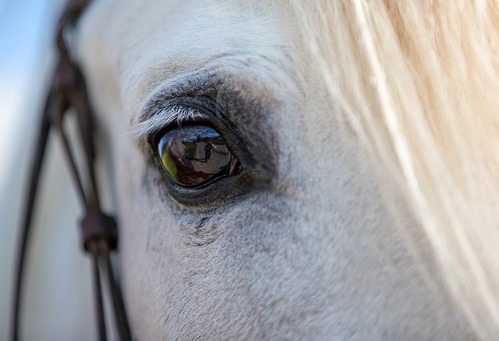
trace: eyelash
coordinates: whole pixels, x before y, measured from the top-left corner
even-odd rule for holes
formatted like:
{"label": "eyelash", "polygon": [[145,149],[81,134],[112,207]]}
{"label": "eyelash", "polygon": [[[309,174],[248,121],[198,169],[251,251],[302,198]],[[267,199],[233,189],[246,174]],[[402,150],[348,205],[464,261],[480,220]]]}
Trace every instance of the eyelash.
{"label": "eyelash", "polygon": [[143,140],[143,136],[150,144],[152,136],[153,137],[160,132],[170,128],[177,127],[187,122],[197,120],[208,120],[207,116],[198,110],[191,107],[177,104],[174,105],[166,106],[155,111],[150,118],[136,125],[131,134],[139,140]]}

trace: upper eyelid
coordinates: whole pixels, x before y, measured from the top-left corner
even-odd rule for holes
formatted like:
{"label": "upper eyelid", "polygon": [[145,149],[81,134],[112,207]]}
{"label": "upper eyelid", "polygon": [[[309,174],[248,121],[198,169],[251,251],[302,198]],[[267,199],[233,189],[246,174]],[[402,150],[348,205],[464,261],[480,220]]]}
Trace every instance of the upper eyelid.
{"label": "upper eyelid", "polygon": [[[136,135],[136,128],[161,111],[160,109],[165,108],[166,103],[177,98],[183,98],[211,97],[217,105],[221,88],[223,92],[227,91],[227,84],[233,84],[229,87],[238,87],[242,84],[252,84],[252,89],[258,93],[259,100],[265,98],[267,102],[270,98],[275,103],[280,103],[281,99],[273,90],[280,87],[281,82],[273,77],[264,77],[260,74],[256,75],[252,72],[252,69],[247,67],[249,56],[254,60],[254,64],[262,63],[264,65],[268,64],[267,58],[263,56],[245,55],[237,56],[230,55],[226,56],[220,56],[206,64],[202,69],[178,74],[164,81],[153,89],[136,115],[132,116],[131,124],[132,128],[132,135]],[[144,137],[139,134],[138,137]],[[223,59],[224,63],[220,64]]]}
{"label": "upper eyelid", "polygon": [[210,94],[216,96],[217,89],[223,81],[224,74],[213,70],[203,70],[180,75],[165,81],[155,88],[132,122],[136,124],[147,120],[157,113],[158,108],[163,108],[170,101],[178,98],[187,97],[193,98]]}
{"label": "upper eyelid", "polygon": [[195,97],[211,95],[215,97],[218,88],[223,81],[225,73],[218,70],[215,69],[211,70],[202,70],[180,75],[161,84],[153,91],[151,96],[146,101],[142,108],[132,121],[129,135],[135,140],[139,147],[146,148],[146,142],[152,133],[156,132],[178,120],[208,118],[202,111],[190,106],[179,104],[177,100],[180,98]]}
{"label": "upper eyelid", "polygon": [[150,135],[175,122],[178,124],[183,121],[206,119],[207,115],[204,114],[197,109],[192,107],[176,104],[171,106],[166,105],[152,113],[149,118],[134,125],[133,129],[131,131],[131,136],[139,141],[143,141],[149,138]]}
{"label": "upper eyelid", "polygon": [[197,119],[212,121],[213,119],[222,121],[227,126],[242,140],[255,141],[256,137],[270,134],[269,130],[265,129],[266,133],[261,135],[259,127],[267,126],[268,119],[267,110],[273,110],[282,103],[282,99],[273,91],[274,85],[255,76],[251,71],[244,68],[215,64],[204,69],[181,74],[164,81],[153,90],[143,103],[137,114],[132,117],[130,134],[136,146],[141,150],[144,155],[151,155],[151,139],[152,135],[166,128],[176,120],[175,114],[174,105],[180,105],[184,107],[182,111],[188,108]]}

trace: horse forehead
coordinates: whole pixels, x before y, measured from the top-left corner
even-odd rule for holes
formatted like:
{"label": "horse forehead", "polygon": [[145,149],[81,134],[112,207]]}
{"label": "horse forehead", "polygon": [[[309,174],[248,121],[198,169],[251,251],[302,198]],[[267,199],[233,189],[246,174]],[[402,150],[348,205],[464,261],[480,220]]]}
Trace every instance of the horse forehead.
{"label": "horse forehead", "polygon": [[[259,55],[278,64],[284,60],[283,35],[276,19],[280,13],[271,12],[272,7],[264,11],[256,5],[243,5],[236,2],[212,1],[204,3],[196,1],[174,1],[153,1],[146,4],[140,1],[131,1],[120,3],[110,2],[98,4],[92,11],[91,20],[86,20],[81,51],[84,59],[95,59],[95,47],[100,45],[99,55],[113,72],[119,87],[124,104],[132,111],[159,83],[176,75],[193,71],[212,61],[225,56],[229,56],[245,58],[249,55]],[[253,65],[252,72],[258,72],[258,65]]]}

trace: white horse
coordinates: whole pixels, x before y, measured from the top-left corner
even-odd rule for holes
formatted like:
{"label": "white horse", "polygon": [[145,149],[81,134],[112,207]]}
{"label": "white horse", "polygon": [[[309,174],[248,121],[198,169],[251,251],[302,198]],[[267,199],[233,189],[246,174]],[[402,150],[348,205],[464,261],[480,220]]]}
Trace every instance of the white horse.
{"label": "white horse", "polygon": [[[121,278],[133,336],[140,340],[179,339],[273,339],[362,340],[401,339],[444,340],[495,339],[499,334],[499,265],[496,260],[499,241],[499,114],[498,4],[494,2],[316,1],[263,3],[256,1],[102,1],[93,2],[79,21],[74,39],[74,54],[83,69],[101,130],[101,160],[106,160],[114,195],[107,205],[117,212],[120,224]],[[158,142],[177,132],[201,148],[207,146],[184,125],[212,126],[225,141],[216,148],[227,148],[230,161],[218,176],[185,161],[188,157],[186,150],[158,149]],[[206,173],[193,181],[194,170]]]}

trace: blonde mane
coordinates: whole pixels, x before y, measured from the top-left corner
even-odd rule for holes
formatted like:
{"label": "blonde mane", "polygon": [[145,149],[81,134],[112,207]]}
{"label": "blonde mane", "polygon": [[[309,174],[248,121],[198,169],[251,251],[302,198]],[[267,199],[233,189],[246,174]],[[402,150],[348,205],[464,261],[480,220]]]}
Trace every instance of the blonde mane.
{"label": "blonde mane", "polygon": [[494,339],[499,333],[499,204],[499,3],[495,1],[435,1],[357,0],[353,1],[304,1],[294,3],[294,16],[299,20],[308,53],[322,73],[331,99],[364,144],[380,161],[380,171],[395,178],[426,234],[452,294],[481,339]]}

